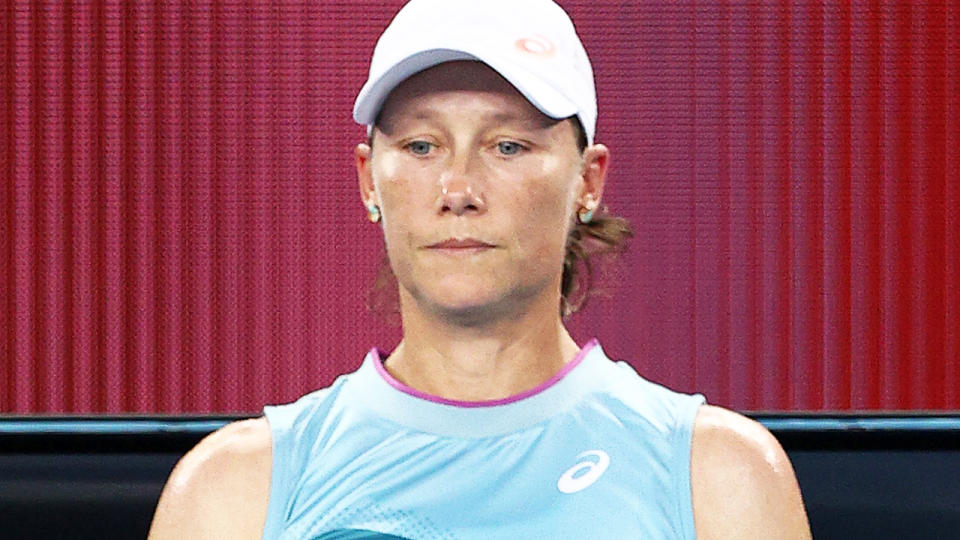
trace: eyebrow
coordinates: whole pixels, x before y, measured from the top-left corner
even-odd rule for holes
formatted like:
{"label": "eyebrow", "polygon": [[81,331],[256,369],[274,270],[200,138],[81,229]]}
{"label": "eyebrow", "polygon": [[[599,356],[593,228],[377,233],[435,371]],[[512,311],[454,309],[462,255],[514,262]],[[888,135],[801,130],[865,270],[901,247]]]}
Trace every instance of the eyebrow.
{"label": "eyebrow", "polygon": [[[563,120],[561,119],[555,119],[542,114],[535,115],[518,115],[508,112],[497,111],[490,113],[485,113],[480,115],[482,119],[491,123],[499,124],[508,123],[514,123],[539,129],[545,129],[550,127]],[[408,115],[408,119],[429,121],[435,119],[438,115],[434,110],[427,108],[416,108]]]}
{"label": "eyebrow", "polygon": [[542,114],[538,114],[534,116],[525,116],[521,117],[509,113],[499,112],[488,116],[490,120],[499,123],[515,122],[526,125],[531,125],[540,128],[548,128],[560,121]]}

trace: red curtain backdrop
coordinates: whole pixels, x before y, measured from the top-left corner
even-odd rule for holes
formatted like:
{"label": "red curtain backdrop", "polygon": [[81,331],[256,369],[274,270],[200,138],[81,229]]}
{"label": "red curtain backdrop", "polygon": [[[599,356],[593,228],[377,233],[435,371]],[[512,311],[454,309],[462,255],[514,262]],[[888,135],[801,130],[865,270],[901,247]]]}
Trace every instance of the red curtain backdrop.
{"label": "red curtain backdrop", "polygon": [[[7,0],[0,22],[0,412],[251,412],[328,384],[340,373],[356,368],[369,347],[393,348],[401,332],[367,311],[363,303],[383,253],[379,229],[365,221],[352,167],[352,146],[364,137],[349,115],[375,40],[399,2],[329,1],[74,2]],[[681,390],[704,392],[711,402],[741,409],[960,409],[960,74],[960,2],[767,2],[565,0],[594,61],[600,104],[598,139],[611,147],[614,159],[606,200],[613,211],[631,219],[638,235],[606,283],[611,297],[595,300],[569,323],[578,342],[597,335],[610,355],[630,361],[644,376]]]}

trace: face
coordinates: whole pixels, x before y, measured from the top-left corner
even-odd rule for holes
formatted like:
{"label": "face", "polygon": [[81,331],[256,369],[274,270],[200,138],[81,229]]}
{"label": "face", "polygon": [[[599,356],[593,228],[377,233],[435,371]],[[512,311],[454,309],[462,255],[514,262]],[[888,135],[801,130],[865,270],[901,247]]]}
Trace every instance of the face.
{"label": "face", "polygon": [[382,110],[373,135],[373,148],[358,144],[356,158],[363,203],[380,207],[387,254],[399,284],[402,309],[414,307],[447,317],[481,321],[518,311],[535,302],[552,302],[558,311],[560,282],[567,235],[579,208],[594,208],[599,201],[608,159],[607,149],[597,144],[580,153],[572,121],[547,118],[495,72],[479,62],[454,62],[438,65],[406,80],[391,93]]}

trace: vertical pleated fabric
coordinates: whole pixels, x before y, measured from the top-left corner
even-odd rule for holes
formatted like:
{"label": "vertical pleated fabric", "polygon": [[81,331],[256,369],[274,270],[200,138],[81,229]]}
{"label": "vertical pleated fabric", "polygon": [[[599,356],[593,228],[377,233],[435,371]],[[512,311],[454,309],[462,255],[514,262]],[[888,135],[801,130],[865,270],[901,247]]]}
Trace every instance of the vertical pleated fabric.
{"label": "vertical pleated fabric", "polygon": [[[364,306],[383,252],[379,228],[366,222],[355,181],[352,147],[366,136],[350,119],[353,98],[362,85],[375,39],[402,2],[328,1],[69,2],[9,0],[0,17],[0,412],[233,412],[289,400],[357,367],[369,347],[392,348],[402,333]],[[629,2],[561,0],[571,14],[594,62],[600,110],[597,139],[612,148],[613,164],[604,198],[611,211],[630,219],[637,233],[630,248],[599,284],[605,291],[568,322],[578,342],[597,336],[609,354],[629,361],[647,377],[681,390],[703,392],[712,403],[752,410],[958,409],[960,401],[960,2],[659,1]]]}

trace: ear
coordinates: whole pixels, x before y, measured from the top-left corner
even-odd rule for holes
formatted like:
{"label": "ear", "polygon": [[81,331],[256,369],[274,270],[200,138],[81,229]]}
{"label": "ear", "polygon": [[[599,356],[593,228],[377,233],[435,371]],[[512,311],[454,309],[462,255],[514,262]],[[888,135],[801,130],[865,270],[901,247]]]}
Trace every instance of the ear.
{"label": "ear", "polygon": [[376,196],[372,175],[371,161],[372,153],[371,147],[365,143],[360,143],[355,148],[355,164],[357,172],[358,182],[361,198],[365,208],[375,205],[380,206]]}
{"label": "ear", "polygon": [[595,144],[586,148],[583,153],[583,169],[581,175],[582,182],[577,200],[578,207],[592,210],[598,207],[603,191],[610,160],[610,150],[602,144]]}

